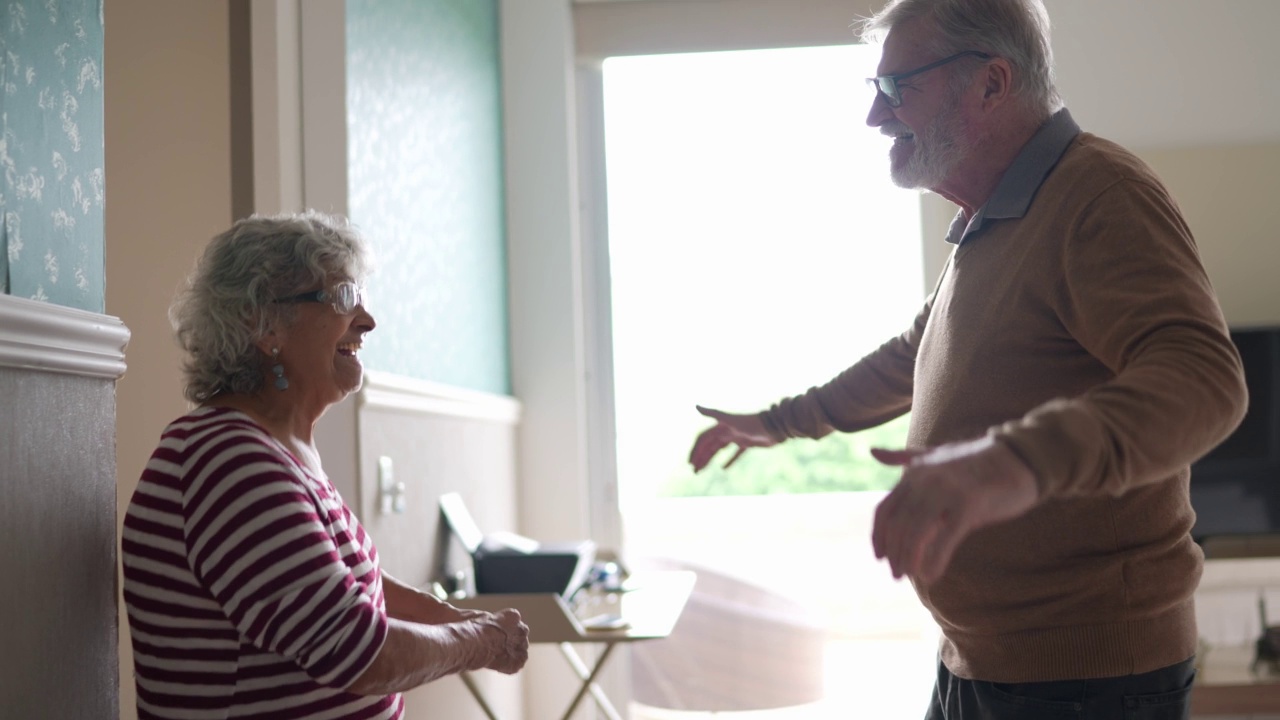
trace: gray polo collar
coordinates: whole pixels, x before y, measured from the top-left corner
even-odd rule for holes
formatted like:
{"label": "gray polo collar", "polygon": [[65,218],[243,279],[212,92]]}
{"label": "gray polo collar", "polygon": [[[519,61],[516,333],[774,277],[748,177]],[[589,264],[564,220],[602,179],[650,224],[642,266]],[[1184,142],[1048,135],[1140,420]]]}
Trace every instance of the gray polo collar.
{"label": "gray polo collar", "polygon": [[1024,216],[1040,186],[1071,143],[1081,131],[1065,107],[1052,115],[1023,148],[1005,173],[988,202],[981,207],[966,225],[962,211],[958,212],[952,222],[946,237],[947,243],[958,244],[964,241],[968,236],[981,230],[986,220],[1020,218]]}

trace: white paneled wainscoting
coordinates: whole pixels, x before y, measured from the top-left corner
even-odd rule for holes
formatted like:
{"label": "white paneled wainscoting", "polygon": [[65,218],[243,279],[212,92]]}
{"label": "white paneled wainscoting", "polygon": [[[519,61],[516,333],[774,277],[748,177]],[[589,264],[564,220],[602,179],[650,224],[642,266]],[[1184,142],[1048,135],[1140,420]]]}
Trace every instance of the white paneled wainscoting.
{"label": "white paneled wainscoting", "polygon": [[125,372],[124,349],[130,334],[119,318],[0,294],[0,547],[0,574],[8,580],[0,586],[0,636],[6,650],[0,654],[0,713],[5,717],[47,717],[55,698],[60,717],[104,718],[117,716],[118,690],[116,611],[115,452],[115,382]]}
{"label": "white paneled wainscoting", "polygon": [[[450,540],[438,533],[440,495],[459,492],[479,525],[486,531],[517,530],[516,433],[522,405],[510,397],[458,388],[382,372],[366,371],[364,386],[354,398],[354,428],[357,475],[354,488],[339,488],[376,544],[384,570],[408,584],[426,588],[433,581],[438,543]],[[461,720],[482,720],[485,716],[458,678],[449,676],[406,694],[406,720],[446,717]],[[523,674],[511,677],[483,671],[475,676],[501,718],[537,717],[523,710]]]}

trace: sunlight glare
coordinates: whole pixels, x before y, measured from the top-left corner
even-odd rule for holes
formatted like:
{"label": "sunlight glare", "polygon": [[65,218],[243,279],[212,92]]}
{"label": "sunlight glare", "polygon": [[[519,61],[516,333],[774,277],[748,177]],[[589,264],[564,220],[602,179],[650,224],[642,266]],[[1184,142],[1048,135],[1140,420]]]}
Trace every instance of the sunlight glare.
{"label": "sunlight glare", "polygon": [[861,80],[875,67],[875,48],[851,46],[610,58],[604,64],[606,148],[620,485],[628,486],[627,474],[643,485],[683,458],[698,428],[707,424],[692,408],[697,403],[732,411],[754,411],[830,378],[862,355],[908,327],[923,300],[919,195],[893,186],[888,177],[887,140],[865,122],[872,95]]}

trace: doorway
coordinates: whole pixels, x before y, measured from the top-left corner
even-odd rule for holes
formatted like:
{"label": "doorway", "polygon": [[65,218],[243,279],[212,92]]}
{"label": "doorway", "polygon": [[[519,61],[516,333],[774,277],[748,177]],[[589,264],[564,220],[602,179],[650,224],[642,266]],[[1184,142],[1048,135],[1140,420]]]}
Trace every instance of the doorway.
{"label": "doorway", "polygon": [[[757,633],[765,620],[779,622],[780,636],[817,646],[795,648],[817,662],[792,661],[793,684],[822,675],[814,693],[783,709],[734,707],[745,718],[849,717],[916,718],[922,714],[933,679],[937,629],[906,583],[895,582],[870,551],[871,512],[898,475],[870,459],[869,447],[903,445],[905,417],[870,431],[749,451],[731,469],[722,468],[729,451],[696,476],[685,462],[693,438],[711,422],[694,411],[697,404],[734,412],[752,412],[828,379],[910,324],[924,299],[919,195],[892,187],[887,174],[887,141],[863,122],[871,98],[861,85],[877,60],[873,47],[844,46],[609,58],[602,69],[611,342],[614,440],[621,547],[631,561],[700,570],[699,589],[715,586],[730,597],[707,598],[743,616],[736,632]],[[633,717],[686,717],[688,709],[708,709],[705,698],[678,697],[679,681],[698,671],[649,662],[653,684],[666,688],[665,704],[633,706]],[[640,651],[633,660],[633,675],[647,670]]]}

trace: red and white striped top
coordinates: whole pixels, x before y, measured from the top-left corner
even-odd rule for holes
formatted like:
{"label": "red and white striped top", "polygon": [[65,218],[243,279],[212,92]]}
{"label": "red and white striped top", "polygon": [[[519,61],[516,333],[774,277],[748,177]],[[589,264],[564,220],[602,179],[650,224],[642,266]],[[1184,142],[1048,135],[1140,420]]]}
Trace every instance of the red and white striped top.
{"label": "red and white striped top", "polygon": [[240,411],[203,407],[173,422],[164,432],[132,498],[124,522],[122,545],[124,590],[133,647],[139,718],[372,719],[400,718],[404,710],[401,695],[364,696],[343,692],[373,661],[388,634],[385,603],[376,549],[327,478],[314,477],[262,428]]}

